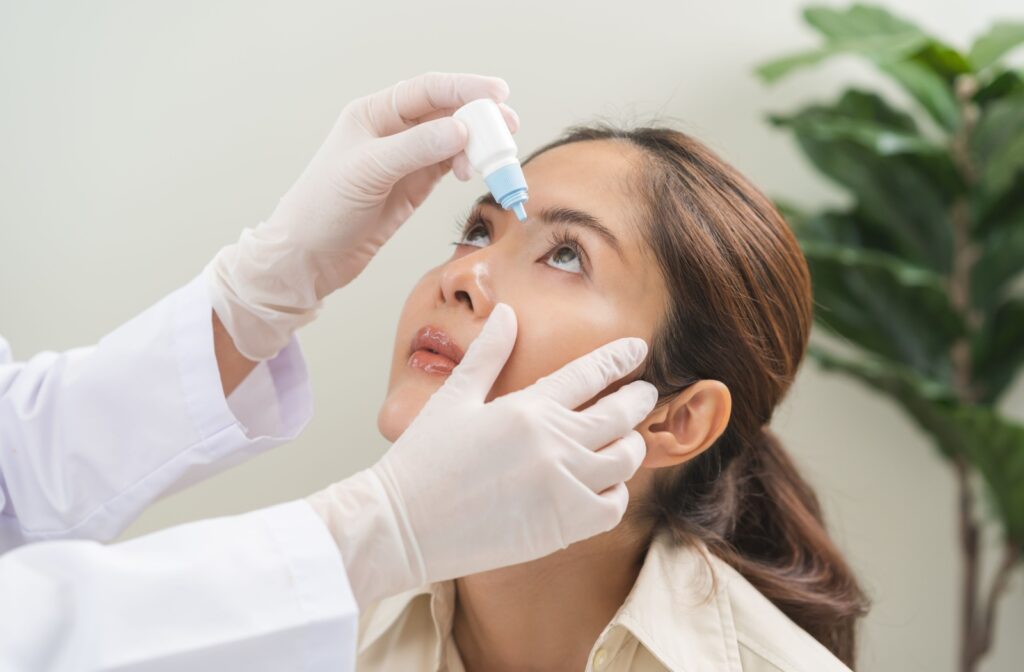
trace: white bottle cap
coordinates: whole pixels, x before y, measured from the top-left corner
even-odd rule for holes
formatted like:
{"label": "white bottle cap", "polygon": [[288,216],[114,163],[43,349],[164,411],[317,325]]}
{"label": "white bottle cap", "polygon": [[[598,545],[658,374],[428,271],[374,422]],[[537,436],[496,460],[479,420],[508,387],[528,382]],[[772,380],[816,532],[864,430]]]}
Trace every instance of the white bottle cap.
{"label": "white bottle cap", "polygon": [[482,98],[470,102],[458,109],[453,116],[463,122],[469,131],[465,153],[471,165],[482,176],[495,199],[504,209],[513,211],[521,222],[527,218],[524,205],[528,198],[528,188],[517,156],[518,150],[498,105],[490,98]]}

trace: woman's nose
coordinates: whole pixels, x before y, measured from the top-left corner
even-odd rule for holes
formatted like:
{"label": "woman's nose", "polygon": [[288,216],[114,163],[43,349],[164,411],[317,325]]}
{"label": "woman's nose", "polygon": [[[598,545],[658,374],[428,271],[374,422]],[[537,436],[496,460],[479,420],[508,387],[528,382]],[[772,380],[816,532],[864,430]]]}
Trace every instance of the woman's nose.
{"label": "woman's nose", "polygon": [[486,250],[481,250],[448,262],[443,269],[440,284],[442,302],[454,306],[461,304],[478,316],[488,317],[497,302],[494,291],[492,268],[493,264]]}

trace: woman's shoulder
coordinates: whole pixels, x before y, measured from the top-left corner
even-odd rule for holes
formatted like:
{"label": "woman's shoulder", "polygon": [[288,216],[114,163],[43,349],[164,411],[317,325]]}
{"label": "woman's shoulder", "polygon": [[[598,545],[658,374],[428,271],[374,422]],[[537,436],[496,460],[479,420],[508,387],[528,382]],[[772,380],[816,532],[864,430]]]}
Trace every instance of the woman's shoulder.
{"label": "woman's shoulder", "polygon": [[629,630],[668,670],[711,669],[732,672],[841,672],[849,669],[825,647],[790,619],[738,572],[699,543],[678,543],[663,532],[652,541],[636,583],[616,619]]}
{"label": "woman's shoulder", "polygon": [[726,598],[723,602],[729,609],[741,662],[743,672],[767,670],[775,672],[842,672],[850,669],[821,643],[793,621],[734,568],[723,560],[706,552],[720,585],[719,589]]}

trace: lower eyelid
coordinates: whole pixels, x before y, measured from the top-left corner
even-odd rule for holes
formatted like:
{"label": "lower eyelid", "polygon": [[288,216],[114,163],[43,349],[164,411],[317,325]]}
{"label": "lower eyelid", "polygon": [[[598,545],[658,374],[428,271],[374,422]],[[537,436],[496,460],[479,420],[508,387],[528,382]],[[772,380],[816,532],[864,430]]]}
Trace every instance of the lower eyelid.
{"label": "lower eyelid", "polygon": [[[563,239],[548,240],[550,250],[538,261],[553,270],[572,275],[583,276],[588,275],[588,268],[587,255],[581,244],[571,240]],[[569,247],[577,256],[580,266],[580,272],[565,271],[548,263],[554,254],[562,247]],[[493,238],[493,234],[485,221],[481,220],[472,224],[459,239],[452,244],[457,247],[469,247],[479,249],[486,247],[495,241],[489,239],[487,245],[476,245],[465,240],[465,236],[478,224],[483,225],[487,233],[488,239]]]}

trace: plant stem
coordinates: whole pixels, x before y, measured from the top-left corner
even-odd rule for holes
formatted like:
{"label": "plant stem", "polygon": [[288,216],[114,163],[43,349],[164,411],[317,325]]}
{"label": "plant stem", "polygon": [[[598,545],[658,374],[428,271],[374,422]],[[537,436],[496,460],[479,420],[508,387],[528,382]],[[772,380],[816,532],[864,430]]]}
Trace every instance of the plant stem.
{"label": "plant stem", "polygon": [[[965,190],[956,197],[952,206],[953,250],[949,284],[951,304],[964,320],[966,331],[952,346],[950,354],[953,371],[953,383],[960,403],[976,404],[980,393],[972,379],[971,337],[982,325],[983,318],[972,302],[970,285],[972,269],[978,258],[978,251],[971,238],[971,211],[968,199],[977,182],[977,173],[970,156],[970,139],[977,120],[977,110],[972,101],[977,82],[970,76],[963,76],[956,83],[956,93],[960,108],[960,125],[951,139],[951,150],[955,165],[964,182]],[[972,471],[966,455],[957,455],[954,460],[959,489],[959,523],[961,548],[964,560],[962,584],[960,668],[962,672],[975,672],[980,661],[990,650],[993,642],[996,608],[1019,556],[1019,546],[1011,540],[1006,540],[1001,562],[984,601],[980,597],[979,582],[981,525],[973,512],[975,496],[971,477]]]}
{"label": "plant stem", "polygon": [[1007,587],[1009,578],[1019,557],[1020,548],[1011,542],[1007,542],[1003,550],[1003,556],[989,592],[986,605],[984,620],[977,634],[974,654],[975,660],[980,660],[990,649],[993,641],[994,633],[994,623],[997,605],[1000,597]]}
{"label": "plant stem", "polygon": [[961,672],[972,672],[976,666],[976,640],[978,580],[978,552],[979,530],[974,517],[974,496],[970,481],[970,472],[964,456],[956,456],[955,464],[959,488],[959,522],[961,547],[964,563],[962,582],[960,665]]}
{"label": "plant stem", "polygon": [[[960,107],[960,124],[951,140],[950,148],[955,165],[963,180],[965,188],[954,200],[951,213],[953,247],[949,286],[951,304],[964,320],[967,332],[955,340],[950,352],[954,388],[961,403],[973,403],[976,399],[976,392],[972,383],[971,335],[977,327],[978,317],[972,309],[970,282],[971,272],[976,256],[971,244],[971,229],[969,195],[975,183],[975,172],[970,157],[969,141],[973,126],[971,99],[973,92],[973,81],[961,79],[956,82],[956,92]],[[980,529],[974,513],[974,494],[969,463],[966,455],[957,455],[954,460],[959,490],[959,522],[960,542],[963,559],[961,594],[961,619],[960,666],[961,672],[974,672],[979,659],[979,546]]]}

